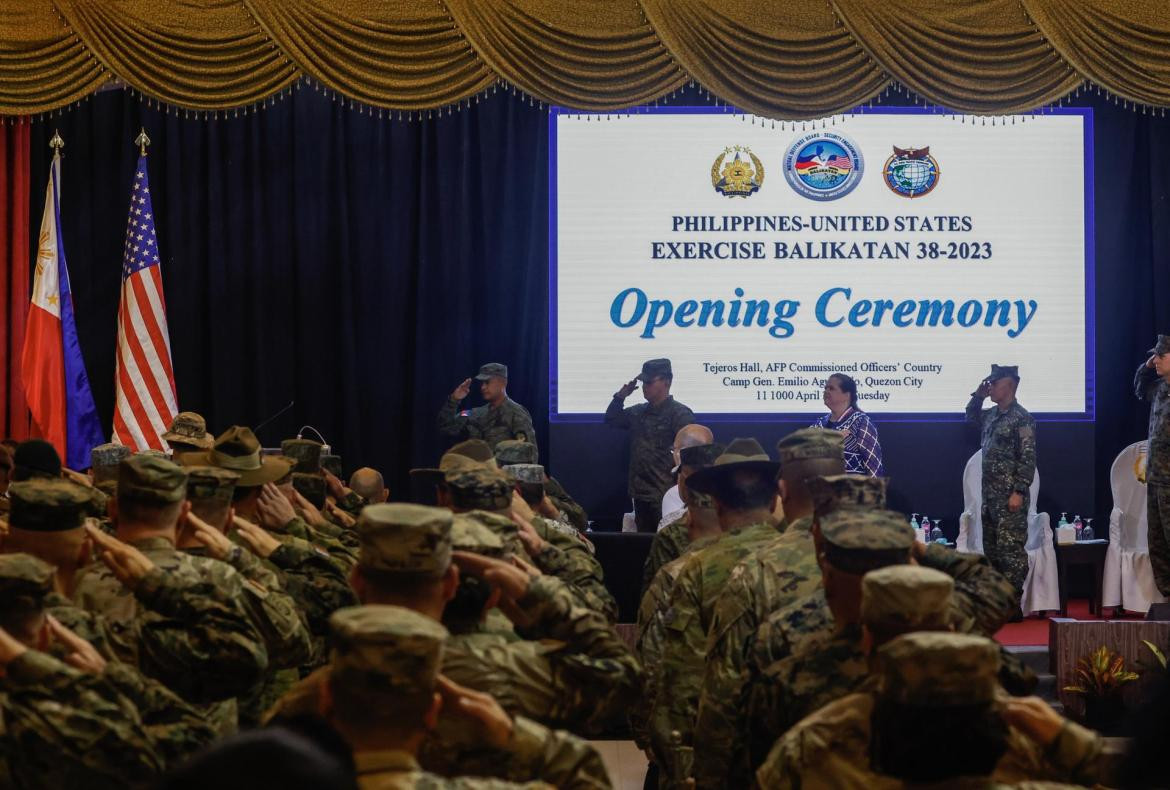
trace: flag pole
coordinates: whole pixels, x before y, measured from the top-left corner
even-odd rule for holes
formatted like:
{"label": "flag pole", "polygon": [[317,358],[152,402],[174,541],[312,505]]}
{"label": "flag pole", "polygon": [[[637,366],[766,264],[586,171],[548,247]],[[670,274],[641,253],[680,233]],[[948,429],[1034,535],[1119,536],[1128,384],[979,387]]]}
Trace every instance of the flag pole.
{"label": "flag pole", "polygon": [[138,136],[135,138],[134,143],[139,146],[141,156],[147,156],[147,147],[152,143],[146,133],[144,127],[142,127]]}
{"label": "flag pole", "polygon": [[58,155],[65,144],[63,139],[60,135],[58,130],[55,130],[53,135],[49,142],[49,146],[53,149],[54,155]]}

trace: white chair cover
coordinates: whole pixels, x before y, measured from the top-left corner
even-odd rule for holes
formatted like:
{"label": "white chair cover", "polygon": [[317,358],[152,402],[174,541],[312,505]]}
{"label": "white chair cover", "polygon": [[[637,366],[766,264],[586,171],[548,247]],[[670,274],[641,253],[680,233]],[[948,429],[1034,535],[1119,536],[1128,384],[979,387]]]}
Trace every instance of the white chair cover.
{"label": "white chair cover", "polygon": [[[1059,609],[1059,573],[1049,514],[1036,511],[1039,486],[1038,470],[1030,488],[1030,500],[1028,518],[1028,535],[1025,546],[1028,558],[1028,572],[1024,583],[1021,608],[1024,613]],[[964,511],[960,517],[960,528],[956,547],[958,551],[984,554],[981,517],[981,476],[982,452],[977,450],[966,464],[963,475]]]}
{"label": "white chair cover", "polygon": [[1148,556],[1146,485],[1137,479],[1135,468],[1147,451],[1147,442],[1141,441],[1128,446],[1115,458],[1110,474],[1113,503],[1109,526],[1109,544],[1106,555],[1103,582],[1103,607],[1120,607],[1130,611],[1146,613],[1150,605],[1164,600],[1156,588]]}

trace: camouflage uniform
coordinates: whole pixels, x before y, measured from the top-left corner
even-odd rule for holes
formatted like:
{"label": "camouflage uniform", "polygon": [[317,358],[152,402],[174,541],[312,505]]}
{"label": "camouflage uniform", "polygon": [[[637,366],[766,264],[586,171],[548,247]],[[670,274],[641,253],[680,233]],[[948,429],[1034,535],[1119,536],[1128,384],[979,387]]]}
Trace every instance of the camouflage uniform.
{"label": "camouflage uniform", "polygon": [[[1163,596],[1170,597],[1170,385],[1143,363],[1135,372],[1134,387],[1136,396],[1150,403],[1146,475],[1149,558],[1156,586]],[[1170,353],[1170,336],[1159,335],[1156,343],[1149,353],[1158,355]]]}
{"label": "camouflage uniform", "polygon": [[[268,663],[267,651],[242,602],[238,587],[219,587],[194,574],[171,574],[163,567],[149,571],[132,592],[122,587],[120,593],[141,615],[130,621],[112,621],[82,608],[58,593],[50,592],[45,600],[46,611],[95,647],[108,660],[118,660],[137,667],[191,702],[204,703],[233,697],[255,684]],[[10,486],[13,506],[11,528],[15,531],[45,532],[81,529],[86,490],[66,481],[31,480]]]}
{"label": "camouflage uniform", "polygon": [[660,569],[683,555],[689,543],[689,519],[685,511],[682,516],[664,527],[656,533],[653,539],[644,565],[641,589],[643,597]]}
{"label": "camouflage uniform", "polygon": [[[904,703],[921,697],[921,704],[990,704],[996,692],[997,647],[986,638],[944,633],[911,633],[894,639],[878,651],[879,681],[874,682],[875,689],[845,696],[812,713],[779,738],[756,774],[757,786],[771,788],[832,787],[844,790],[894,790],[905,786],[900,780],[876,773],[871,766],[871,717],[879,693]],[[1045,749],[1010,727],[1007,748],[990,781],[984,784],[960,783],[958,776],[947,786],[997,788],[1006,785],[1025,787],[1030,779],[1112,784],[1111,767],[1100,737],[1068,721],[1054,742]]]}
{"label": "camouflage uniform", "polygon": [[[635,502],[636,509],[655,514],[652,523],[638,527],[648,532],[655,529],[661,516],[661,502],[664,494],[673,484],[672,448],[675,436],[681,428],[695,422],[693,411],[670,396],[656,406],[644,402],[627,408],[623,406],[624,399],[615,394],[606,411],[605,424],[630,431],[630,456],[628,478],[628,494]],[[638,378],[643,380],[671,373],[669,359],[646,361]]]}
{"label": "camouflage uniform", "polygon": [[[103,785],[122,778],[117,771],[126,770],[129,780],[156,760],[171,766],[211,743],[216,732],[196,711],[156,681],[150,680],[125,664],[110,660],[100,675],[78,674],[48,655],[31,651],[8,667],[9,676],[0,685],[0,754],[21,786],[63,787]],[[46,612],[45,601],[54,581],[54,568],[29,554],[0,555],[0,607],[31,613]],[[122,750],[140,744],[143,733],[150,742],[144,752],[128,762]],[[61,721],[68,723],[65,742],[56,742]],[[93,714],[109,720],[102,726],[87,718]],[[32,693],[24,686],[33,680],[42,685]],[[58,704],[54,709],[38,698],[38,693]],[[102,770],[103,762],[116,769],[112,776]],[[84,710],[70,710],[72,705],[83,705]],[[87,754],[92,749],[110,754]],[[62,765],[61,754],[68,755]]]}
{"label": "camouflage uniform", "polygon": [[437,416],[440,434],[452,439],[478,438],[483,440],[493,447],[500,442],[508,439],[535,442],[536,435],[530,414],[523,406],[507,397],[499,406],[481,405],[465,412],[459,412],[459,401],[449,397]]}
{"label": "camouflage uniform", "polygon": [[[746,710],[740,699],[748,678],[747,659],[760,624],[769,614],[811,593],[820,586],[821,575],[811,534],[812,516],[804,516],[785,526],[782,533],[745,558],[733,569],[726,585],[715,603],[708,635],[707,656],[695,728],[705,735],[695,746],[694,776],[699,787],[717,786],[729,779],[747,784],[748,764],[745,743],[747,729]],[[781,464],[819,459],[843,461],[843,440],[840,432],[813,428],[797,430],[777,442]],[[828,511],[839,494],[857,504],[884,504],[885,482],[882,478],[840,477],[841,491],[828,483],[819,491],[821,509]]]}
{"label": "camouflage uniform", "polygon": [[[994,568],[1008,579],[1016,592],[1017,599],[1021,598],[1028,567],[1026,549],[1030,489],[1036,470],[1036,438],[1035,419],[1015,400],[1005,410],[998,406],[982,410],[983,397],[973,395],[966,408],[967,423],[980,426],[982,457],[982,523],[984,551]],[[1009,376],[1017,378],[1015,367],[993,366],[989,380]],[[1019,493],[1023,500],[1020,508],[1014,513],[1009,510],[1008,501],[1013,493]]]}
{"label": "camouflage uniform", "polygon": [[[555,478],[547,475],[544,482],[547,496],[575,528],[580,532],[586,532],[588,528],[588,518],[585,510],[572,498]],[[539,451],[536,445],[530,442],[518,440],[504,440],[494,447],[494,458],[500,467],[515,464],[539,464]]]}

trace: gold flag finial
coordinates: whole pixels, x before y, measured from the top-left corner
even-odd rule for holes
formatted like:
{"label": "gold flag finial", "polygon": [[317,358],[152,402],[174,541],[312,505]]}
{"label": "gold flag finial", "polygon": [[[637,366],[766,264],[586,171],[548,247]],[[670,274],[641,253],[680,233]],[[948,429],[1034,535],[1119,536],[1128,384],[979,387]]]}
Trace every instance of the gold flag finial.
{"label": "gold flag finial", "polygon": [[58,154],[65,144],[63,139],[60,135],[58,130],[55,130],[53,135],[49,142],[50,147],[54,150],[54,154]]}
{"label": "gold flag finial", "polygon": [[143,126],[138,135],[133,142],[140,147],[140,152],[143,157],[147,154],[146,148],[152,143],[150,139],[147,135]]}

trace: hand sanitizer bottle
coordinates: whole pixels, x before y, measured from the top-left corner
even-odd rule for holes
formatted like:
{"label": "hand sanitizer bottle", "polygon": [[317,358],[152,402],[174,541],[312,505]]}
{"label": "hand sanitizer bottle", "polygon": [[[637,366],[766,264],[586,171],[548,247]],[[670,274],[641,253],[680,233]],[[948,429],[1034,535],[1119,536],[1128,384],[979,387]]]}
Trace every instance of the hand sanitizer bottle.
{"label": "hand sanitizer bottle", "polygon": [[1058,524],[1058,528],[1068,525],[1067,516],[1066,512],[1062,512],[1060,520]]}
{"label": "hand sanitizer bottle", "polygon": [[910,522],[910,526],[917,532],[920,528],[918,517],[919,513],[913,513]]}
{"label": "hand sanitizer bottle", "polygon": [[1079,541],[1083,540],[1083,523],[1078,513],[1074,519],[1073,524],[1076,534],[1076,539]]}

